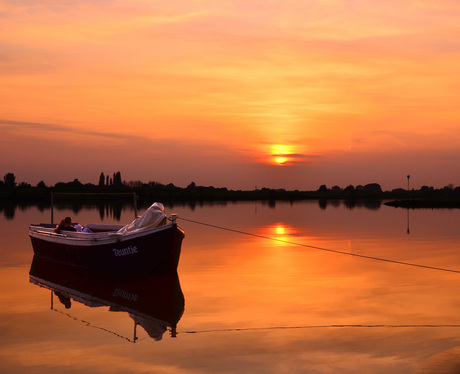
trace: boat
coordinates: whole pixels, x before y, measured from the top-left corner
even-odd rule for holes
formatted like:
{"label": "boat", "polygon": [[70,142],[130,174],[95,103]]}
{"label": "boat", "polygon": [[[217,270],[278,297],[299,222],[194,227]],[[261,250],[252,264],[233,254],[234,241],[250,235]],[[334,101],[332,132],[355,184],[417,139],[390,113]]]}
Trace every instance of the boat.
{"label": "boat", "polygon": [[[134,322],[134,338],[129,341],[136,342],[137,338],[136,326],[141,326],[153,340],[161,340],[165,332],[169,330],[172,337],[176,337],[176,331],[177,325],[184,311],[185,300],[180,285],[178,274],[176,270],[163,271],[137,276],[119,276],[81,268],[65,264],[56,267],[56,262],[34,255],[29,274],[29,282],[51,291],[51,310],[60,311],[66,309],[71,309],[75,302],[83,304],[90,308],[99,307],[108,307],[108,312],[126,312]],[[108,331],[102,327],[101,330]],[[70,313],[72,309],[65,313]],[[78,315],[74,319],[78,320]]]}
{"label": "boat", "polygon": [[153,203],[142,216],[135,218],[133,222],[125,225],[89,224],[85,226],[92,232],[66,231],[55,232],[56,225],[43,223],[29,225],[29,232],[34,254],[39,257],[61,263],[104,272],[116,273],[147,274],[153,271],[177,269],[181,250],[182,241],[185,236],[184,232],[178,225],[174,214],[167,218],[162,203]]}

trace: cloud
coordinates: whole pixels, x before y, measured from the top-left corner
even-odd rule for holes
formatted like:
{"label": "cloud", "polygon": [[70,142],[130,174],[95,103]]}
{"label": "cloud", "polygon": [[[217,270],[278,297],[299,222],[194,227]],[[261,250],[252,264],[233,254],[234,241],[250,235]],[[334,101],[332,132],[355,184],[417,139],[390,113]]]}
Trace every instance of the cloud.
{"label": "cloud", "polygon": [[[453,129],[440,127],[433,127],[431,131],[422,133],[415,130],[411,132],[400,130],[384,130],[362,131],[353,135],[351,139],[352,151],[368,151],[371,149],[374,151],[384,151],[388,153],[400,152],[401,150],[408,151],[420,150],[424,152],[458,150],[460,142],[459,134],[457,129]],[[369,145],[373,146],[370,149]]]}
{"label": "cloud", "polygon": [[59,124],[43,123],[35,122],[15,121],[0,119],[0,127],[7,127],[11,128],[24,127],[31,129],[44,131],[64,133],[75,134],[90,136],[109,138],[116,139],[136,139],[141,140],[146,138],[144,137],[129,134],[125,134],[110,132],[102,132],[94,131],[90,129],[86,128],[83,131],[81,128],[77,128]]}
{"label": "cloud", "polygon": [[302,154],[296,154],[287,153],[283,154],[272,154],[272,156],[277,157],[282,157],[299,158],[305,158],[305,159],[310,157],[310,155]]}

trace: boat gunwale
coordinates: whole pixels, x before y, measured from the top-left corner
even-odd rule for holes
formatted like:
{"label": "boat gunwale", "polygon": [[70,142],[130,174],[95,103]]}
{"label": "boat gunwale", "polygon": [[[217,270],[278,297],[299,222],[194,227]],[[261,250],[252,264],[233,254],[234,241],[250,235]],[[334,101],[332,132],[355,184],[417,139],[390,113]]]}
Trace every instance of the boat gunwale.
{"label": "boat gunwale", "polygon": [[162,226],[148,227],[134,231],[121,234],[116,231],[110,231],[90,233],[68,231],[64,234],[54,232],[54,228],[48,228],[38,225],[29,225],[29,236],[36,239],[66,245],[75,245],[90,246],[108,244],[116,242],[123,242],[157,233],[166,230],[176,227],[185,237],[184,230],[175,223],[168,223]]}

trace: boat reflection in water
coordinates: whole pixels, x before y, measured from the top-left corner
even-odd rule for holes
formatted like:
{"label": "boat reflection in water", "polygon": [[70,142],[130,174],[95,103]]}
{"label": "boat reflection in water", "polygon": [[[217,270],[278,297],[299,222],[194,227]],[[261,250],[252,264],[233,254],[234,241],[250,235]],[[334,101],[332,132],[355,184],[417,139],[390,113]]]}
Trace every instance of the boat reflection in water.
{"label": "boat reflection in water", "polygon": [[56,262],[34,256],[30,271],[30,282],[52,291],[51,306],[53,310],[53,293],[67,309],[71,307],[73,301],[92,307],[108,306],[110,311],[127,312],[134,322],[134,337],[133,342],[137,341],[136,328],[139,324],[150,337],[156,340],[160,340],[165,332],[170,329],[172,338],[176,336],[176,327],[184,311],[185,300],[181,289],[177,271],[173,270],[147,274],[141,276],[119,277],[115,274],[109,275],[98,272]]}

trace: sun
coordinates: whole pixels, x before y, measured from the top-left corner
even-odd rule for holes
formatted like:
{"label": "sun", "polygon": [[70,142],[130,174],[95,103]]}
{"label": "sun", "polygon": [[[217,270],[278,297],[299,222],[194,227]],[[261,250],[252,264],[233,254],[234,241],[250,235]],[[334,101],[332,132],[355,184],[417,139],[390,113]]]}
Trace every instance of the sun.
{"label": "sun", "polygon": [[280,165],[281,165],[288,161],[287,157],[281,156],[277,156],[279,157],[275,157],[275,163],[276,163]]}
{"label": "sun", "polygon": [[271,146],[271,157],[272,163],[276,164],[277,165],[283,165],[288,164],[289,160],[289,156],[293,153],[293,150],[291,146],[279,144],[276,144]]}

